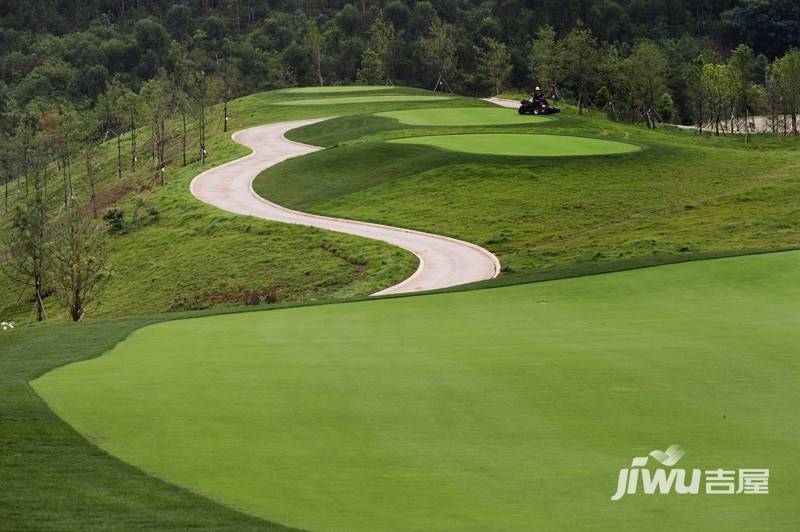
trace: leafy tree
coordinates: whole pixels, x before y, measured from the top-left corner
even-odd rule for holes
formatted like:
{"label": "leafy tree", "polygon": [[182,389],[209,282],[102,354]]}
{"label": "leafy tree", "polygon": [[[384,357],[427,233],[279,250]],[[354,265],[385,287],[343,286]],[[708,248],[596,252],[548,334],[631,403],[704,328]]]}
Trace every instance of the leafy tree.
{"label": "leafy tree", "polygon": [[[711,113],[711,122],[716,135],[720,135],[724,130],[722,127],[723,116],[727,109],[730,109],[736,96],[734,76],[730,65],[722,63],[708,63],[703,66],[701,77],[704,93],[704,97],[707,103],[707,107]],[[701,116],[701,125],[704,120]]]}
{"label": "leafy tree", "polygon": [[107,266],[108,252],[105,233],[100,225],[93,218],[85,217],[78,205],[72,205],[64,210],[58,218],[54,220],[50,229],[52,236],[52,250],[50,260],[52,271],[52,280],[59,298],[73,321],[80,321],[84,316],[88,306],[95,301],[110,276]]}
{"label": "leafy tree", "polygon": [[178,4],[173,6],[167,11],[166,18],[166,26],[175,38],[181,41],[185,41],[194,32],[192,10],[188,6]]}
{"label": "leafy tree", "polygon": [[635,46],[631,54],[624,63],[625,70],[629,84],[632,100],[638,108],[647,125],[652,128],[661,120],[658,112],[659,100],[664,93],[664,76],[667,66],[667,59],[654,42],[645,40]]}
{"label": "leafy tree", "polygon": [[323,54],[323,49],[322,38],[318,27],[315,22],[311,22],[308,26],[305,39],[305,45],[312,62],[314,70],[319,86],[324,86],[324,80],[322,72]]}
{"label": "leafy tree", "polygon": [[578,114],[582,114],[583,109],[587,103],[588,89],[595,81],[597,62],[596,58],[597,52],[597,41],[589,29],[573,29],[564,39],[562,43],[564,54],[564,68],[565,76],[570,82],[576,93],[577,107]]}
{"label": "leafy tree", "polygon": [[163,186],[168,161],[166,152],[168,139],[171,135],[168,129],[168,118],[175,112],[176,102],[174,88],[163,71],[158,77],[148,81],[142,86],[141,97],[146,108],[150,127],[154,170],[156,177],[156,182]]}
{"label": "leafy tree", "polygon": [[564,70],[564,58],[563,49],[556,37],[555,31],[551,26],[545,25],[538,30],[536,37],[531,44],[531,72],[537,84],[550,95],[558,95],[558,86]]}
{"label": "leafy tree", "polygon": [[47,318],[44,301],[46,296],[47,275],[51,253],[48,236],[49,214],[45,192],[40,174],[38,172],[33,180],[33,190],[24,198],[17,201],[12,212],[10,227],[2,237],[3,246],[9,254],[5,261],[0,261],[0,268],[10,280],[24,291],[32,286],[34,294],[34,312],[36,321],[42,321]]}
{"label": "leafy tree", "polygon": [[434,92],[443,84],[447,87],[448,81],[454,73],[456,68],[456,49],[454,33],[454,29],[451,25],[444,23],[437,17],[432,22],[427,35],[422,40],[423,59],[437,77]]}
{"label": "leafy tree", "polygon": [[195,110],[198,122],[199,130],[199,162],[201,166],[205,164],[207,156],[206,134],[208,119],[208,109],[216,100],[219,91],[217,80],[208,76],[204,71],[197,71],[190,78],[188,88],[188,92],[190,103]]}
{"label": "leafy tree", "polygon": [[145,18],[136,22],[134,30],[135,38],[138,47],[142,52],[151,51],[156,55],[163,56],[167,53],[170,37],[166,29],[154,20]]}
{"label": "leafy tree", "polygon": [[125,100],[129,98],[129,91],[118,79],[114,79],[109,85],[103,97],[104,117],[104,125],[107,132],[113,134],[116,139],[117,151],[117,175],[118,179],[122,178],[123,161],[122,154],[122,138],[128,126],[129,118],[129,114],[124,106]]}
{"label": "leafy tree", "polygon": [[733,85],[732,89],[736,95],[735,100],[734,115],[738,117],[744,116],[745,143],[749,141],[750,133],[750,114],[752,106],[758,98],[758,89],[754,82],[758,68],[757,62],[752,49],[748,46],[743,44],[736,48],[731,54],[729,60]]}
{"label": "leafy tree", "polygon": [[791,117],[791,130],[793,135],[798,135],[798,113],[800,113],[800,50],[796,49],[791,49],[782,57],[775,61],[773,69],[783,102],[783,109],[785,114]]}
{"label": "leafy tree", "polygon": [[357,79],[358,83],[369,85],[379,84],[386,78],[382,60],[376,51],[370,48],[364,51],[362,56],[361,65],[358,70]]}
{"label": "leafy tree", "polygon": [[677,114],[672,96],[668,92],[664,92],[658,100],[656,111],[663,121],[670,123],[674,122],[676,114]]}
{"label": "leafy tree", "polygon": [[392,56],[395,37],[395,30],[391,23],[381,16],[375,20],[370,29],[370,46],[380,60],[384,79],[390,83],[393,77],[392,64],[393,58]]}
{"label": "leafy tree", "polygon": [[506,45],[498,40],[491,38],[486,38],[484,41],[484,46],[479,52],[479,56],[480,72],[491,88],[493,96],[501,93],[511,73],[512,68],[511,61],[511,56]]}

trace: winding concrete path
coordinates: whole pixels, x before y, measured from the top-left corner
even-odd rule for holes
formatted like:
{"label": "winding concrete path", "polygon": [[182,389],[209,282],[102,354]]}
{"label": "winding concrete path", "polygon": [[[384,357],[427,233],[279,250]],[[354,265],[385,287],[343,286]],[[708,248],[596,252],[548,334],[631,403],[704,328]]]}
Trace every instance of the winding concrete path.
{"label": "winding concrete path", "polygon": [[190,186],[191,193],[202,201],[230,212],[281,222],[308,226],[360,236],[389,243],[414,253],[420,261],[417,271],[403,282],[374,294],[375,296],[406,293],[444,288],[494,278],[499,274],[500,266],[497,256],[474,244],[442,236],[411,230],[357,221],[320,216],[291,210],[266,200],[256,194],[252,187],[253,180],[264,170],[290,158],[314,152],[322,148],[294,142],[285,138],[285,133],[292,129],[319,122],[325,119],[313,119],[271,124],[240,131],[232,135],[235,141],[253,150],[251,154],[207,171],[194,178]]}

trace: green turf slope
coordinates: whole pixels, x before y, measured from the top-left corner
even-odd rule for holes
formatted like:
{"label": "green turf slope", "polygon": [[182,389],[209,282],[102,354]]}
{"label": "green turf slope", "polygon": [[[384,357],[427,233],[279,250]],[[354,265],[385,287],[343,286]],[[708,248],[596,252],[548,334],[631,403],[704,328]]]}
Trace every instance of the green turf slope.
{"label": "green turf slope", "polygon": [[372,91],[391,90],[396,88],[392,86],[363,85],[359,86],[321,86],[298,87],[286,89],[282,89],[276,92],[299,94],[316,94],[339,93],[372,92]]}
{"label": "green turf slope", "polygon": [[393,143],[431,146],[443,149],[476,154],[527,157],[562,157],[604,155],[635,152],[641,149],[639,146],[627,143],[589,138],[555,135],[523,134],[511,134],[497,133],[495,134],[458,134],[412,137],[389,140]]}
{"label": "green turf slope", "polygon": [[[799,439],[800,251],[678,265],[498,289],[172,321],[143,328],[101,358],[57,369],[32,383],[53,409],[105,450],[153,474],[254,515],[299,528],[318,530],[791,530],[800,529],[797,445]],[[618,473],[632,458],[677,442],[687,450],[682,467],[771,468],[772,474],[768,496],[639,496],[612,503]]]}
{"label": "green turf slope", "polygon": [[383,103],[387,104],[401,102],[427,102],[453,99],[452,97],[442,96],[412,95],[403,96],[383,95],[378,95],[374,96],[349,96],[326,98],[312,98],[299,100],[279,101],[273,105],[294,106],[323,106],[332,105],[355,104],[375,103],[379,104]]}
{"label": "green turf slope", "polygon": [[403,124],[419,126],[470,126],[493,125],[511,125],[528,124],[552,120],[548,117],[528,115],[520,116],[518,112],[512,109],[496,108],[487,108],[465,107],[466,108],[417,109],[377,113],[375,116],[394,119]]}
{"label": "green turf slope", "polygon": [[[256,192],[281,205],[318,214],[369,221],[447,235],[480,245],[498,255],[505,273],[522,275],[577,265],[606,267],[613,262],[686,259],[705,253],[726,254],[791,248],[800,244],[800,153],[797,140],[758,135],[747,146],[739,136],[712,138],[665,128],[654,130],[610,121],[592,113],[579,116],[568,106],[555,120],[542,123],[496,126],[439,127],[403,125],[390,118],[374,116],[345,116],[289,132],[288,139],[333,148],[282,163],[261,174],[253,184]],[[528,133],[615,140],[647,147],[643,150],[621,155],[590,157],[496,157],[385,141],[404,137],[429,136],[433,134],[501,133],[506,134]],[[462,109],[469,100],[451,102]]]}

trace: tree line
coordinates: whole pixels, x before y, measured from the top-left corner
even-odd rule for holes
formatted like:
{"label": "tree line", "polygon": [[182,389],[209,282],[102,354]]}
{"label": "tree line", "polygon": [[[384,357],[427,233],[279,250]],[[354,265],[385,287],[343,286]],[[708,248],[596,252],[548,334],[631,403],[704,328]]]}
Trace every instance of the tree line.
{"label": "tree line", "polygon": [[631,47],[613,45],[598,40],[589,29],[577,28],[559,38],[552,27],[545,26],[537,32],[530,49],[530,66],[532,76],[546,93],[556,98],[565,97],[575,102],[579,115],[586,106],[604,110],[611,119],[645,123],[651,128],[660,123],[696,124],[699,132],[710,131],[718,135],[726,133],[744,133],[746,140],[755,129],[754,116],[762,115],[763,129],[774,133],[798,135],[798,113],[800,109],[800,50],[793,48],[773,60],[758,54],[749,46],[741,43],[726,56],[703,48],[694,40],[688,37],[658,42],[644,38]]}
{"label": "tree line", "polygon": [[[560,39],[579,30],[624,59],[643,38],[655,42],[668,59],[668,90],[682,121],[688,123],[694,104],[679,70],[689,69],[700,54],[724,56],[742,42],[752,49],[756,57],[772,61],[800,43],[800,5],[794,0],[536,0],[517,0],[374,0],[298,2],[294,0],[33,0],[16,2],[0,1],[0,114],[9,106],[24,107],[36,99],[69,100],[79,109],[92,108],[114,80],[134,92],[163,70],[171,76],[189,63],[192,70],[214,74],[226,70],[240,93],[297,85],[393,82],[399,84],[448,90],[469,95],[484,95],[507,87],[530,87],[530,43],[543,27],[550,27]],[[580,52],[587,43],[571,39],[572,52]]]}

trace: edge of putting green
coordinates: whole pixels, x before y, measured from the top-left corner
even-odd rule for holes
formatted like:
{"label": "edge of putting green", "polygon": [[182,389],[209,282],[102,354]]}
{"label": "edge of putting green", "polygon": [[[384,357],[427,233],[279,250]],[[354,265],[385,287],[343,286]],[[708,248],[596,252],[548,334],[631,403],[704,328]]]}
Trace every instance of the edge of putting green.
{"label": "edge of putting green", "polygon": [[[477,155],[518,157],[546,157],[550,158],[563,157],[592,157],[622,155],[628,155],[642,151],[646,149],[645,145],[627,141],[603,139],[594,137],[570,135],[527,133],[448,133],[444,134],[395,138],[385,141],[397,144],[409,144],[423,146],[454,152],[467,153]],[[534,141],[533,137],[552,139],[558,138],[569,139],[577,139],[597,143],[601,145],[618,145],[626,148],[622,150],[576,153],[556,153],[533,150],[529,152],[519,151],[496,151],[485,149],[460,148],[446,142],[435,142],[440,139],[452,139],[457,136],[466,139],[470,137],[484,137],[483,146],[487,137],[493,137],[495,141],[502,137],[507,138],[512,136],[527,137],[529,141]]]}
{"label": "edge of putting green", "polygon": [[[498,108],[468,107],[446,107],[442,108],[411,109],[373,113],[378,117],[392,119],[403,125],[420,126],[461,127],[508,125],[526,125],[543,123],[555,120],[553,117],[540,115],[521,115],[512,109]],[[450,114],[456,116],[460,114],[475,115],[474,119],[458,119],[447,122],[439,122],[435,119],[442,114]],[[481,115],[496,116],[503,118],[483,120],[479,119]],[[431,119],[426,119],[424,115],[429,115]]]}

